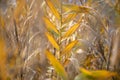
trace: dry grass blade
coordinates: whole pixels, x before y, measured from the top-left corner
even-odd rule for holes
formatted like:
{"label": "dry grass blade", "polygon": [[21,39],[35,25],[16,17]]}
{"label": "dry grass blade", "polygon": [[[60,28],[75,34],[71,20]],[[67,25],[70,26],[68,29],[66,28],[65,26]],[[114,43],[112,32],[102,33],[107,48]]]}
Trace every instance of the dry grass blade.
{"label": "dry grass blade", "polygon": [[55,69],[58,74],[64,79],[62,80],[68,80],[68,78],[66,72],[64,68],[60,63],[52,54],[52,53],[47,50],[46,51],[46,55],[48,59],[52,65]]}
{"label": "dry grass blade", "polygon": [[61,54],[62,55],[66,53],[69,53],[73,47],[77,44],[78,41],[76,40],[74,41],[73,41],[66,46],[63,50]]}
{"label": "dry grass blade", "polygon": [[62,38],[64,38],[68,37],[74,33],[76,31],[80,24],[81,20],[81,17],[80,20],[75,24],[64,34]]}
{"label": "dry grass blade", "polygon": [[83,6],[74,5],[64,4],[63,7],[64,11],[65,9],[65,14],[72,13],[88,13],[92,10],[90,8]]}
{"label": "dry grass blade", "polygon": [[46,35],[48,39],[53,46],[54,47],[58,50],[61,48],[59,46],[53,37],[50,33],[46,32]]}
{"label": "dry grass blade", "polygon": [[44,21],[49,31],[50,30],[51,30],[57,33],[58,35],[59,33],[59,32],[54,24],[46,17],[44,17]]}
{"label": "dry grass blade", "polygon": [[59,19],[60,19],[60,15],[56,8],[54,6],[52,2],[50,1],[52,0],[45,0],[47,4],[51,10],[54,15]]}

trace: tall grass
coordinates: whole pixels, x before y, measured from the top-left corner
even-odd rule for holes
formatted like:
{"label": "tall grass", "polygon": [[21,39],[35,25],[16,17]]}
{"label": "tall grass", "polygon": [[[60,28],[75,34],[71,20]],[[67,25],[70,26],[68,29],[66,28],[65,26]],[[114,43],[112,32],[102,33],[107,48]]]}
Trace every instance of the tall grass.
{"label": "tall grass", "polygon": [[11,0],[6,1],[2,0],[0,2],[0,61],[0,80],[119,80],[120,78],[120,59],[119,61],[120,55],[120,1],[118,0],[60,0],[15,0],[17,1]]}

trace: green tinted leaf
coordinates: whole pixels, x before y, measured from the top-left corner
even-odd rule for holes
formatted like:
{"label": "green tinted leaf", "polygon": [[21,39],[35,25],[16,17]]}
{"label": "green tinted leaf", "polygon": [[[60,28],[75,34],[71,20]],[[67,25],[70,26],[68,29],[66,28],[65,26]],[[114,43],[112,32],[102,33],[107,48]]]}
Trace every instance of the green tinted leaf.
{"label": "green tinted leaf", "polygon": [[116,75],[116,73],[104,70],[99,70],[93,71],[89,71],[83,68],[80,68],[80,70],[85,76],[91,78],[97,79],[101,80],[99,79],[104,80],[108,78]]}

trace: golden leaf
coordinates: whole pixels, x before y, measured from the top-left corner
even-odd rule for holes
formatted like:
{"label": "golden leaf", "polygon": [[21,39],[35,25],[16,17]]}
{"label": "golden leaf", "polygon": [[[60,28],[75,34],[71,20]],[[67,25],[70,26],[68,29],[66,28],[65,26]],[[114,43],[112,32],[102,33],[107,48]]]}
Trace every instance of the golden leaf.
{"label": "golden leaf", "polygon": [[64,38],[68,37],[74,33],[76,31],[80,24],[81,20],[81,17],[80,20],[75,24],[64,34],[62,38]]}
{"label": "golden leaf", "polygon": [[69,53],[72,48],[76,45],[78,41],[76,40],[74,41],[73,41],[66,46],[63,50],[61,54],[62,55],[66,53]]}
{"label": "golden leaf", "polygon": [[92,73],[89,71],[83,68],[78,69],[84,74],[90,76],[92,76]]}
{"label": "golden leaf", "polygon": [[116,75],[116,73],[104,70],[99,70],[93,71],[89,71],[83,68],[80,68],[80,70],[82,73],[86,75],[86,78],[88,76],[93,78],[98,79],[104,80],[105,79]]}
{"label": "golden leaf", "polygon": [[50,1],[52,0],[45,0],[47,4],[51,10],[54,15],[59,19],[60,19],[60,15],[56,8],[54,6],[52,2]]}
{"label": "golden leaf", "polygon": [[51,30],[57,33],[58,35],[59,33],[59,32],[54,24],[46,17],[44,17],[44,20],[46,25],[49,31],[50,30]]}
{"label": "golden leaf", "polygon": [[47,50],[46,51],[46,55],[48,59],[52,65],[55,69],[58,74],[64,79],[62,80],[68,80],[67,74],[64,68],[60,63],[54,56],[55,55],[51,55],[53,54]]}
{"label": "golden leaf", "polygon": [[64,9],[66,14],[69,13],[88,13],[92,10],[90,8],[83,6],[74,5],[65,4],[63,5],[63,9]]}
{"label": "golden leaf", "polygon": [[107,78],[117,75],[113,72],[112,72],[104,70],[98,70],[96,71],[91,71],[93,77],[101,79]]}
{"label": "golden leaf", "polygon": [[61,48],[59,46],[53,37],[50,33],[46,32],[46,35],[48,39],[53,46],[54,47],[59,50]]}

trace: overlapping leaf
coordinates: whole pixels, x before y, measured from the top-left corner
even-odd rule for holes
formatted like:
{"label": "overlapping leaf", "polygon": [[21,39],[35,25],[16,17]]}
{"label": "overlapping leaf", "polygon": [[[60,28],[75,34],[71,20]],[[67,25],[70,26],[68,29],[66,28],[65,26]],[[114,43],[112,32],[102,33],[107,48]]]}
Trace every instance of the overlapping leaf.
{"label": "overlapping leaf", "polygon": [[52,2],[50,1],[52,0],[45,0],[50,9],[55,16],[59,19],[60,19],[60,15],[56,8],[54,6]]}
{"label": "overlapping leaf", "polygon": [[76,40],[74,41],[73,41],[66,46],[63,50],[61,54],[62,55],[66,53],[69,53],[73,47],[77,44],[78,41]]}
{"label": "overlapping leaf", "polygon": [[54,24],[46,17],[44,17],[44,20],[46,25],[49,31],[50,30],[51,30],[57,33],[58,35],[59,33],[59,32]]}
{"label": "overlapping leaf", "polygon": [[52,55],[52,53],[47,50],[46,51],[46,55],[48,59],[52,65],[55,69],[58,74],[64,79],[62,80],[68,80],[68,78],[63,66],[62,66],[58,60]]}
{"label": "overlapping leaf", "polygon": [[77,29],[79,26],[82,19],[80,17],[80,20],[75,24],[64,34],[62,38],[64,38],[68,37],[74,33]]}
{"label": "overlapping leaf", "polygon": [[60,49],[59,46],[53,37],[50,33],[46,32],[46,35],[48,39],[53,46],[54,47],[58,50]]}

